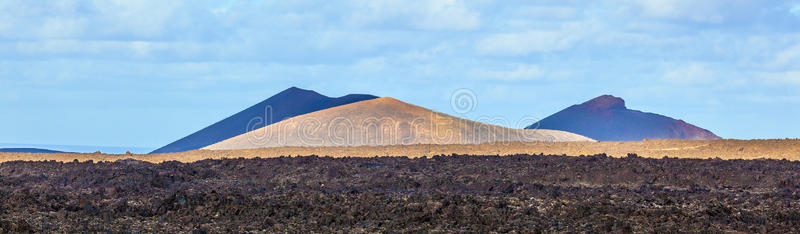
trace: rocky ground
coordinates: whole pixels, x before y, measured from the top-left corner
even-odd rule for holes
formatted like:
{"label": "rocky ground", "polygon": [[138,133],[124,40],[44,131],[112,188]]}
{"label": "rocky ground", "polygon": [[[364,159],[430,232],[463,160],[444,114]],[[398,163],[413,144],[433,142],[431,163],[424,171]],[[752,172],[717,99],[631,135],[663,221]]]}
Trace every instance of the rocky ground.
{"label": "rocky ground", "polygon": [[263,232],[286,231],[321,232],[443,231],[491,232],[555,232],[559,231],[618,232],[725,232],[729,231],[791,233],[800,232],[800,162],[781,160],[733,160],[624,157],[614,158],[603,155],[580,157],[534,155],[494,156],[454,156],[418,158],[392,157],[359,158],[299,157],[205,160],[190,163],[168,162],[157,164],[132,160],[110,162],[4,162],[0,167],[0,232],[162,231],[167,232]]}

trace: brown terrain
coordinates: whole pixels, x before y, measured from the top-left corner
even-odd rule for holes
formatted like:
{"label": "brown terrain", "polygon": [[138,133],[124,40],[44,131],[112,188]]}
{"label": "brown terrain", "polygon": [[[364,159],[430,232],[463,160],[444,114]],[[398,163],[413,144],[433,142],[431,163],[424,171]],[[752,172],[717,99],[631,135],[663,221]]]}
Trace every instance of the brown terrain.
{"label": "brown terrain", "polygon": [[642,157],[659,158],[666,156],[680,158],[693,158],[706,159],[710,158],[733,159],[777,159],[800,160],[800,139],[773,140],[711,140],[703,141],[681,140],[648,140],[636,142],[506,142],[465,145],[409,145],[342,147],[283,147],[237,150],[199,150],[177,153],[137,155],[58,153],[0,153],[0,162],[13,161],[31,161],[52,160],[66,162],[75,160],[112,161],[131,158],[155,163],[169,161],[191,162],[207,159],[238,158],[267,158],[285,156],[306,156],[311,155],[341,157],[404,156],[413,158],[425,156],[460,154],[479,155],[548,154],[574,156],[599,154],[603,153],[613,157],[623,157],[632,152]]}
{"label": "brown terrain", "polygon": [[568,132],[552,130],[536,130],[514,129],[463,119],[437,112],[391,98],[386,97],[348,104],[294,117],[223,141],[204,148],[214,150],[246,149],[287,146],[370,146],[393,145],[438,144],[477,144],[490,142],[535,141],[559,142],[564,141],[593,141],[592,139]]}
{"label": "brown terrain", "polygon": [[73,233],[78,232],[260,233],[289,232],[394,232],[649,233],[798,233],[800,225],[800,139],[779,140],[649,140],[634,142],[501,142],[461,145],[408,145],[341,147],[281,147],[235,150],[197,150],[179,153],[150,154],[0,153],[0,233],[43,232]]}
{"label": "brown terrain", "polygon": [[0,233],[117,233],[381,233],[385,232],[442,233],[799,233],[800,226],[800,161],[774,160],[726,160],[712,159],[644,158],[633,155],[617,158],[598,155],[579,157],[522,154],[507,156],[472,156],[456,155],[419,158],[397,157],[295,157],[205,160],[190,163],[170,162],[155,164],[133,160],[110,162],[4,162],[0,166]]}

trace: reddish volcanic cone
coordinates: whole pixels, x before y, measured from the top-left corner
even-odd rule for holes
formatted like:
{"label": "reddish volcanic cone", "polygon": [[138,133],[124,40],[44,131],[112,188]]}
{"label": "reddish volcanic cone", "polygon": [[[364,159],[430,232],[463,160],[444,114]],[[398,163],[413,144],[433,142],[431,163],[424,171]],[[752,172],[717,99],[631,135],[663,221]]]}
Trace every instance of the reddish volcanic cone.
{"label": "reddish volcanic cone", "polygon": [[623,99],[609,95],[603,95],[578,105],[574,105],[550,116],[528,127],[532,129],[549,129],[566,131],[586,136],[599,141],[639,141],[645,139],[678,139],[705,140],[722,139],[711,132],[680,120],[657,114],[628,109]]}

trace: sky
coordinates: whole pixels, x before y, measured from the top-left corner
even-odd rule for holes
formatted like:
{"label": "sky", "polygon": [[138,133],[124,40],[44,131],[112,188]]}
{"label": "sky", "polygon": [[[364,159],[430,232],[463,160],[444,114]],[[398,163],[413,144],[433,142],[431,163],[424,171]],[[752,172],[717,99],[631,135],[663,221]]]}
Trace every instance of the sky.
{"label": "sky", "polygon": [[[507,119],[510,127],[529,117],[542,119],[564,108],[606,93],[624,98],[629,108],[667,115],[703,127],[725,138],[800,138],[800,1],[685,0],[589,1],[474,1],[440,0],[435,1],[367,0],[337,1],[219,1],[140,1],[136,0],[100,1],[50,1],[0,0],[0,143],[124,146],[158,148],[235,113],[292,86],[309,89],[334,97],[354,93],[387,96],[442,112],[474,119],[486,117]],[[475,108],[464,114],[451,108],[451,95],[459,90],[469,90],[477,100]]]}

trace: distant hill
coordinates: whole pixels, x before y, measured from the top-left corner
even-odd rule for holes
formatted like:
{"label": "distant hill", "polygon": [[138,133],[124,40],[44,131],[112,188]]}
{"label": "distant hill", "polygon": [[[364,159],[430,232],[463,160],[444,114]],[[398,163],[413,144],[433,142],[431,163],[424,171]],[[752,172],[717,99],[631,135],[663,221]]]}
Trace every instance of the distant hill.
{"label": "distant hill", "polygon": [[145,154],[152,151],[155,148],[149,147],[119,146],[102,146],[80,145],[67,145],[45,144],[16,143],[0,143],[0,148],[22,148],[45,149],[69,153],[92,153],[100,151],[100,152],[112,154],[123,154],[129,151],[135,154]]}
{"label": "distant hill", "polygon": [[[151,152],[152,153],[164,153],[179,152],[198,149],[245,133],[249,130],[260,128],[288,118],[324,109],[360,101],[374,99],[378,97],[370,95],[352,94],[337,98],[333,98],[322,95],[313,91],[292,87],[227,118],[185,137]],[[267,115],[267,109],[272,113]]]}
{"label": "distant hill", "polygon": [[459,118],[413,105],[391,98],[385,97],[326,109],[295,117],[203,148],[213,150],[236,149],[245,149],[286,146],[366,146],[429,144],[474,144],[490,142],[519,141],[594,141],[582,136],[562,131],[513,129]]}
{"label": "distant hill", "polygon": [[15,153],[63,153],[65,152],[52,150],[35,148],[0,148],[0,152]]}
{"label": "distant hill", "polygon": [[601,141],[640,141],[644,139],[678,139],[703,140],[722,139],[711,132],[680,120],[657,114],[628,109],[623,99],[609,95],[604,95],[578,105],[573,105],[542,120],[528,127],[530,129],[553,129],[577,133]]}

